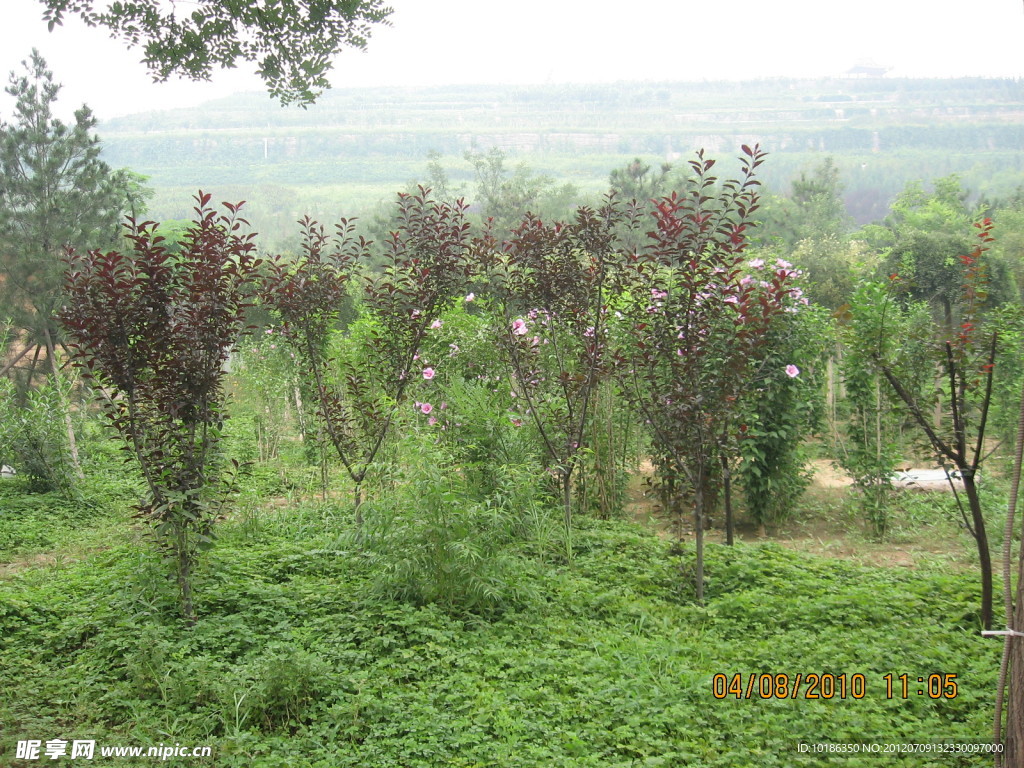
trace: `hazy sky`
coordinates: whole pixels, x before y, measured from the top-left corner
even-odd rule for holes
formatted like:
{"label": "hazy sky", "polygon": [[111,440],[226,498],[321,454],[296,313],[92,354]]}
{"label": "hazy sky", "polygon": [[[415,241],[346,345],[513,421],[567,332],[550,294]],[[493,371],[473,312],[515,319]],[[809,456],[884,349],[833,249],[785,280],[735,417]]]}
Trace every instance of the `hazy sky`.
{"label": "hazy sky", "polygon": [[[1019,0],[860,0],[836,3],[825,0],[637,0],[631,3],[588,0],[516,0],[512,2],[482,2],[478,0],[393,0],[392,27],[378,27],[367,52],[347,51],[339,56],[332,80],[335,87],[469,83],[605,82],[619,80],[726,79],[839,74],[864,59],[892,67],[892,76],[1024,76],[1024,4]],[[37,0],[4,0],[0,28],[0,68],[6,76],[37,46],[64,87],[60,102],[68,111],[87,102],[100,119],[137,111],[196,104],[219,95],[262,87],[256,76],[240,70],[218,74],[212,84],[152,83],[135,53],[101,32],[72,21],[48,34]],[[9,117],[9,100],[0,100],[0,116]]]}

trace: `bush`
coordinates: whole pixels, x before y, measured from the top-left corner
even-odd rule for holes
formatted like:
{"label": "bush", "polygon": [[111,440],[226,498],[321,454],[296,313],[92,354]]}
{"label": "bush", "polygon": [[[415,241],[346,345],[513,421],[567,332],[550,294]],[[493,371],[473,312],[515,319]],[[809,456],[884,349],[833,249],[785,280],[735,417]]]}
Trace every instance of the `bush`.
{"label": "bush", "polygon": [[376,587],[380,593],[418,605],[433,603],[450,612],[494,613],[525,602],[531,594],[530,562],[519,555],[527,545],[539,546],[543,555],[555,547],[559,536],[552,530],[560,528],[536,496],[537,478],[522,476],[529,471],[512,466],[502,468],[498,487],[492,495],[480,501],[469,501],[465,479],[437,447],[430,444],[429,433],[414,433],[402,440],[398,450],[403,459],[391,479],[396,489],[367,515],[365,547],[377,570]]}
{"label": "bush", "polygon": [[71,456],[65,422],[54,415],[68,412],[70,386],[59,378],[29,391],[19,398],[14,384],[9,379],[0,379],[0,464],[10,465],[25,478],[32,492],[56,491],[68,498],[76,498],[76,471]]}

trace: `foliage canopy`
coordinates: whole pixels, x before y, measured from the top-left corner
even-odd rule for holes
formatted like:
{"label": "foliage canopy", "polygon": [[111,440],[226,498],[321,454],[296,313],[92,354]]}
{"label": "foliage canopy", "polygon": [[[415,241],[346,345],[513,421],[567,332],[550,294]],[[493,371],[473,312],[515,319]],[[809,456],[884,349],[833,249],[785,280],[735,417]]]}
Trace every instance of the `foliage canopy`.
{"label": "foliage canopy", "polygon": [[191,11],[183,14],[175,1],[168,5],[160,0],[135,0],[105,4],[87,0],[40,0],[44,7],[44,17],[52,31],[69,13],[78,15],[90,26],[103,26],[131,48],[142,47],[144,62],[158,82],[177,74],[195,80],[208,80],[214,67],[233,68],[239,60],[255,63],[270,93],[284,103],[310,104],[330,85],[327,76],[332,67],[331,57],[346,47],[365,49],[372,25],[384,23],[391,10],[379,0],[263,0],[253,3],[230,0],[199,0],[187,4]]}

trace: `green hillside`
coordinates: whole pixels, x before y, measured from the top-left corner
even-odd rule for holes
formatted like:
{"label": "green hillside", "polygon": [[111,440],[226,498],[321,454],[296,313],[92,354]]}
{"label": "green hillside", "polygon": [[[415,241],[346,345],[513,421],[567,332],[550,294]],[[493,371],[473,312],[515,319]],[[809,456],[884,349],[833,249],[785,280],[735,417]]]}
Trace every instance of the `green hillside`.
{"label": "green hillside", "polygon": [[770,188],[784,193],[792,176],[830,154],[843,174],[848,207],[859,222],[883,215],[888,203],[907,181],[960,173],[969,188],[989,196],[1007,194],[1020,185],[1024,164],[1024,85],[1014,80],[849,78],[845,79],[730,82],[354,89],[332,91],[307,110],[282,108],[263,94],[241,94],[192,109],[146,113],[107,121],[101,126],[108,162],[146,174],[158,191],[153,213],[168,216],[185,216],[190,195],[197,187],[247,197],[268,214],[289,219],[302,211],[360,213],[426,173],[427,154],[438,152],[451,178],[472,190],[472,168],[463,159],[464,152],[499,147],[510,160],[590,194],[604,191],[610,170],[638,156],[657,162],[682,162],[700,147],[714,157],[731,157],[741,144],[758,142],[772,154],[761,177]]}

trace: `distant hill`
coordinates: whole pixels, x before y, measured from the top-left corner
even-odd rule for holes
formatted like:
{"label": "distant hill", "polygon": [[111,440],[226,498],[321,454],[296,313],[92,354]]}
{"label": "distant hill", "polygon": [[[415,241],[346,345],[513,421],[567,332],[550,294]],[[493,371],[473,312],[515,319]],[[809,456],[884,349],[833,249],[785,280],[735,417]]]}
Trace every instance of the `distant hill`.
{"label": "distant hill", "polygon": [[601,85],[469,86],[335,90],[309,109],[283,109],[264,94],[242,94],[208,103],[199,108],[139,114],[106,121],[99,126],[107,160],[116,167],[127,166],[150,177],[157,190],[282,187],[315,204],[321,189],[329,200],[348,199],[368,205],[423,176],[430,150],[452,159],[454,178],[469,181],[468,167],[460,161],[466,150],[498,147],[536,171],[595,192],[605,187],[609,171],[635,157],[680,163],[702,147],[712,156],[731,157],[742,144],[758,142],[771,153],[763,177],[770,186],[784,192],[792,176],[824,154],[834,156],[844,175],[851,211],[862,221],[873,217],[908,179],[962,173],[967,184],[987,194],[1001,194],[1024,183],[1024,83],[1012,79],[904,79],[852,76],[825,80],[770,80],[739,82],[622,83]]}

